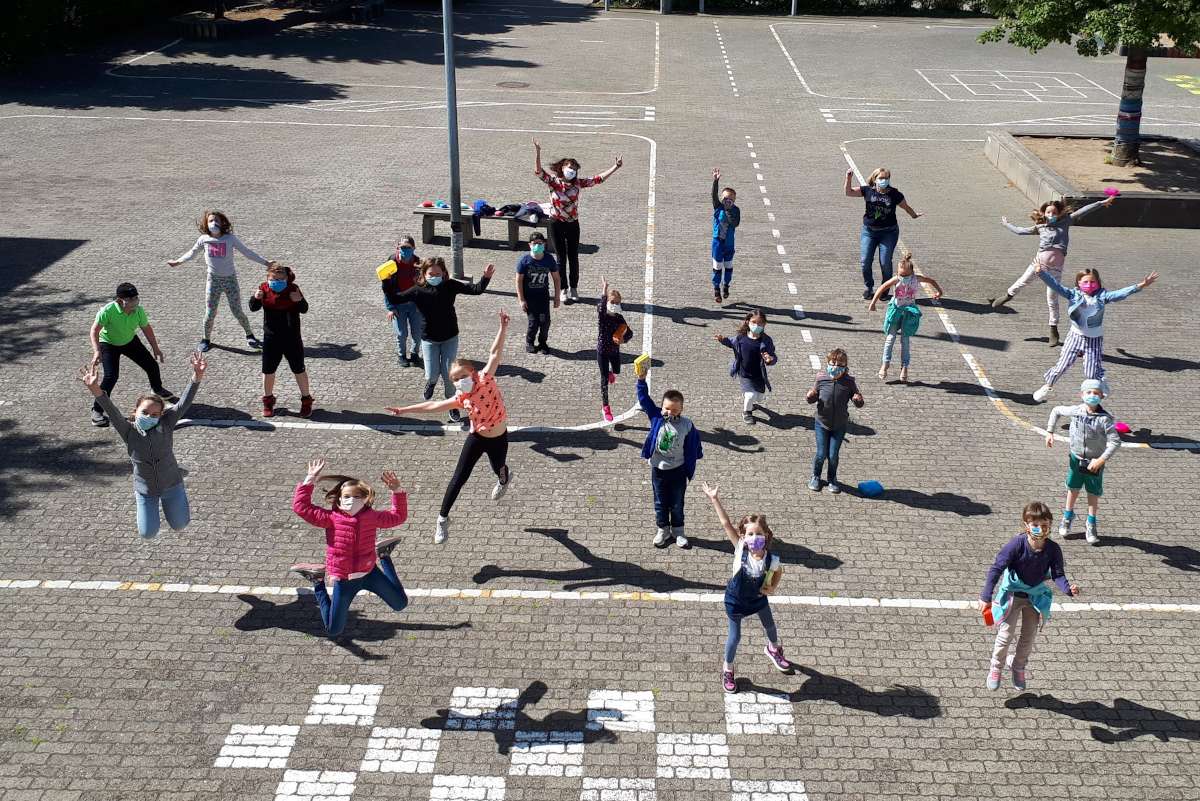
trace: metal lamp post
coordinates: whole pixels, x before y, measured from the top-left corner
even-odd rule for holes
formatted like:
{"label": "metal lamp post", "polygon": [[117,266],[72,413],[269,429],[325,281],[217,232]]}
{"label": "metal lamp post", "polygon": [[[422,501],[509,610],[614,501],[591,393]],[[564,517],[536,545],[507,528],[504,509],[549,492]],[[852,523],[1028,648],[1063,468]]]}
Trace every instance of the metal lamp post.
{"label": "metal lamp post", "polygon": [[450,213],[452,264],[452,273],[455,278],[464,278],[463,240],[460,185],[459,174],[459,150],[453,29],[453,15],[452,0],[442,0],[443,19],[444,61],[446,85],[448,136],[448,149],[450,176]]}

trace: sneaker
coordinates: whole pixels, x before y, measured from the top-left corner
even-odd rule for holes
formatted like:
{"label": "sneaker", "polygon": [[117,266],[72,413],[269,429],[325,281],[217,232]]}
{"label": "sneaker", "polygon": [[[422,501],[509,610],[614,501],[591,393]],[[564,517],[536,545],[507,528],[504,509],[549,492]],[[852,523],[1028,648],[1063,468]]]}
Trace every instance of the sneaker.
{"label": "sneaker", "polygon": [[411,363],[419,366],[423,366],[423,360],[419,352],[415,350],[410,353],[408,358]]}
{"label": "sneaker", "polygon": [[159,395],[162,398],[168,403],[176,403],[179,401],[179,397],[169,390],[164,387],[158,387],[153,390],[155,394]]}
{"label": "sneaker", "polygon": [[611,385],[616,383],[617,379],[617,375],[612,372],[607,372],[607,382]]}
{"label": "sneaker", "polygon": [[400,542],[403,538],[400,536],[394,536],[383,539],[377,542],[376,547],[376,555],[378,559],[389,557],[394,549]]}
{"label": "sneaker", "polygon": [[434,544],[443,544],[448,537],[448,518],[439,517],[437,521],[433,540]]}
{"label": "sneaker", "polygon": [[1033,393],[1033,400],[1039,403],[1043,402],[1049,395],[1052,389],[1052,385],[1045,384]]}
{"label": "sneaker", "polygon": [[719,289],[714,286],[714,302],[721,305],[723,301],[721,293]]}
{"label": "sneaker", "polygon": [[783,655],[782,646],[774,647],[768,643],[764,650],[776,668],[781,672],[789,672],[792,668],[792,664]]}
{"label": "sneaker", "polygon": [[602,413],[603,417],[606,422],[612,422],[614,418],[613,414],[609,405],[602,405]]}
{"label": "sneaker", "polygon": [[302,418],[310,418],[312,414],[314,401],[315,399],[310,395],[301,396],[301,408],[299,413]]}
{"label": "sneaker", "polygon": [[874,287],[869,287],[864,290],[862,295],[863,299],[868,300],[872,298],[874,294]]}
{"label": "sneaker", "polygon": [[270,417],[274,416],[274,410],[276,399],[274,395],[266,395],[261,398],[263,406],[263,417]]}
{"label": "sneaker", "polygon": [[653,545],[656,547],[661,548],[666,546],[669,533],[669,529],[665,528],[658,528],[655,536],[653,540]]}
{"label": "sneaker", "polygon": [[1015,689],[1022,690],[1026,690],[1026,671],[1022,670],[1012,669],[1012,682]]}
{"label": "sneaker", "polygon": [[527,342],[525,348],[525,352],[529,354],[533,354],[537,352],[537,347],[532,343]]}
{"label": "sneaker", "polygon": [[503,497],[512,481],[513,473],[507,465],[505,467],[505,477],[503,482],[498,480],[491,493],[491,499],[495,501]]}
{"label": "sneaker", "polygon": [[1090,520],[1085,521],[1085,538],[1087,543],[1094,546],[1099,544],[1098,525],[1096,521]]}
{"label": "sneaker", "polygon": [[682,533],[682,529],[676,529],[677,532],[675,536],[675,543],[678,548],[685,549],[689,548],[690,546],[688,538]]}
{"label": "sneaker", "polygon": [[303,577],[311,583],[319,583],[324,580],[326,572],[324,565],[318,564],[301,563],[294,565],[290,568],[290,572],[295,572]]}
{"label": "sneaker", "polygon": [[196,348],[197,351],[203,353],[208,352],[211,348],[211,343],[209,339],[202,339],[199,343]]}
{"label": "sneaker", "polygon": [[412,366],[411,360],[406,356],[401,353],[398,357],[398,363],[399,367],[404,368],[408,368]]}
{"label": "sneaker", "polygon": [[736,693],[737,687],[734,672],[731,670],[722,670],[722,683],[725,692],[731,694]]}
{"label": "sneaker", "polygon": [[427,401],[432,399],[434,391],[436,387],[436,383],[427,383],[422,393],[423,399]]}
{"label": "sneaker", "polygon": [[560,302],[564,304],[570,304],[568,290],[564,288],[560,292]]}
{"label": "sneaker", "polygon": [[990,670],[987,677],[986,684],[988,690],[998,690],[1001,682],[1001,672],[998,670]]}
{"label": "sneaker", "polygon": [[153,546],[159,544],[162,540],[162,533],[161,530],[151,535],[139,535],[140,543],[147,546]]}
{"label": "sneaker", "polygon": [[743,421],[748,424],[755,424],[756,420],[751,412],[745,411],[743,414]]}
{"label": "sneaker", "polygon": [[106,427],[110,425],[110,421],[102,411],[94,410],[91,413],[91,424],[96,427]]}
{"label": "sneaker", "polygon": [[569,299],[574,302],[579,300],[579,296],[576,287],[571,287],[569,291]]}
{"label": "sneaker", "polygon": [[1069,518],[1064,516],[1061,521],[1058,531],[1058,535],[1061,540],[1066,540],[1070,534],[1074,518],[1073,516]]}
{"label": "sneaker", "polygon": [[457,423],[461,423],[462,417],[460,410],[456,408],[454,408],[449,411],[449,418],[452,422]]}
{"label": "sneaker", "polygon": [[831,494],[838,494],[842,491],[839,483],[835,481],[831,481],[826,484],[826,491]]}
{"label": "sneaker", "polygon": [[724,299],[728,299],[730,294],[730,287],[728,283],[723,286],[722,292]]}
{"label": "sneaker", "polygon": [[821,488],[821,482],[819,478],[813,476],[810,480],[807,485],[809,489],[815,492],[819,492]]}
{"label": "sneaker", "polygon": [[252,334],[246,334],[246,345],[252,349],[262,350],[262,343]]}
{"label": "sneaker", "polygon": [[551,355],[551,350],[547,344],[543,344],[538,346],[537,350],[546,355]]}

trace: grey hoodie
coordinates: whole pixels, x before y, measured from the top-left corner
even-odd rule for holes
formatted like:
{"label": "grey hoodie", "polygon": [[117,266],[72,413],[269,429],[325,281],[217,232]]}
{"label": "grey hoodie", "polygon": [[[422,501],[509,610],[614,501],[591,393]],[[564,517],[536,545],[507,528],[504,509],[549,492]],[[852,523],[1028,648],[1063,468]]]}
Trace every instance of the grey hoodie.
{"label": "grey hoodie", "polygon": [[1089,414],[1087,405],[1082,403],[1070,406],[1055,406],[1051,412],[1047,426],[1047,431],[1054,432],[1061,417],[1066,416],[1071,417],[1069,432],[1069,445],[1071,453],[1081,460],[1089,460],[1099,458],[1107,459],[1120,447],[1120,437],[1116,430],[1114,418],[1099,405],[1095,414]]}
{"label": "grey hoodie", "polygon": [[193,402],[199,388],[199,382],[192,381],[178,403],[173,405],[167,405],[157,425],[148,431],[143,432],[128,420],[115,405],[105,392],[96,399],[106,413],[114,429],[126,445],[133,465],[134,489],[142,495],[157,496],[183,482],[183,475],[173,453],[173,433],[175,426]]}

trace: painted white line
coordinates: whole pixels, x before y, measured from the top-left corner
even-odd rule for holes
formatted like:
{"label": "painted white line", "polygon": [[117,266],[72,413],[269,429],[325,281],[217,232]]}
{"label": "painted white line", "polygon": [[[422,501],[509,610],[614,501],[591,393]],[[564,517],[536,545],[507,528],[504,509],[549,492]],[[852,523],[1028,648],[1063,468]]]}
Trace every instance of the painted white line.
{"label": "painted white line", "polygon": [[758,162],[753,162],[752,165],[753,169],[757,170],[761,168]]}
{"label": "painted white line", "polygon": [[786,255],[786,251],[783,245],[776,245],[776,249],[778,254],[782,256]]}
{"label": "painted white line", "polygon": [[749,155],[753,159],[757,158],[757,154],[753,151],[751,151]]}
{"label": "painted white line", "polygon": [[801,329],[801,333],[802,339],[805,343],[813,343],[813,337],[811,331],[807,329]]}
{"label": "painted white line", "polygon": [[589,128],[610,127],[614,127],[610,124],[592,123],[550,123],[551,126],[556,127],[574,127]]}
{"label": "painted white line", "polygon": [[795,295],[797,294],[797,288],[794,282],[788,282],[787,285],[790,294]]}
{"label": "painted white line", "polygon": [[788,263],[782,263],[781,267],[782,267],[784,273],[789,274],[792,272],[791,265]]}
{"label": "painted white line", "polygon": [[924,25],[926,29],[944,28],[947,29],[960,29],[983,30],[988,29],[988,26],[955,25],[940,24]]}
{"label": "painted white line", "polygon": [[772,237],[778,239],[780,236],[780,231],[776,229],[772,229]]}
{"label": "painted white line", "polygon": [[774,213],[770,212],[767,213],[768,221],[773,222],[775,221],[775,217]]}
{"label": "painted white line", "polygon": [[764,197],[762,199],[764,206],[769,206],[772,204],[771,203],[769,199],[770,198]]}
{"label": "painted white line", "polygon": [[813,370],[818,371],[820,370],[821,364],[820,360],[818,356],[814,354],[809,354],[810,364]]}
{"label": "painted white line", "polygon": [[759,189],[760,193],[765,194],[767,191],[766,187],[763,185],[759,185]]}
{"label": "painted white line", "polygon": [[805,319],[805,313],[802,305],[798,304],[794,304],[793,309],[794,317],[797,319]]}
{"label": "painted white line", "polygon": [[[182,38],[177,38],[160,47],[137,56],[118,66],[128,66],[137,62],[149,56],[161,53],[174,45],[182,41]],[[111,70],[117,68],[115,67],[105,72],[111,74]]]}

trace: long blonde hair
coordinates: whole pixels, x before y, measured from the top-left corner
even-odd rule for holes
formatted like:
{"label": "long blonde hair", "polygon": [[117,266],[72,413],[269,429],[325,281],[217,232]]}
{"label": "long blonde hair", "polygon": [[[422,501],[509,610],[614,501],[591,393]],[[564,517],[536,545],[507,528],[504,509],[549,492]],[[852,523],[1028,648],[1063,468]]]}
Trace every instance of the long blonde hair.
{"label": "long blonde hair", "polygon": [[890,180],[891,175],[890,169],[883,167],[877,167],[868,177],[866,183],[870,186],[874,187],[878,178],[879,178],[882,173],[887,173]]}

